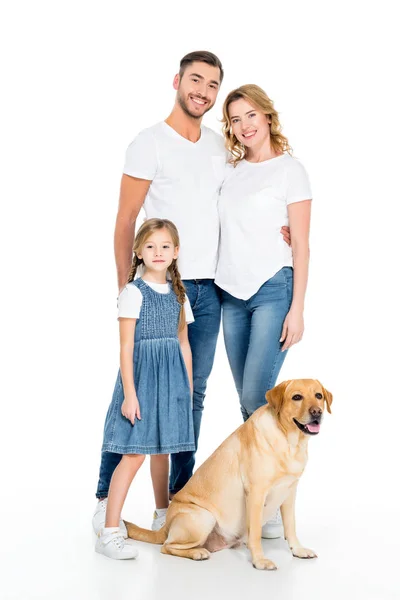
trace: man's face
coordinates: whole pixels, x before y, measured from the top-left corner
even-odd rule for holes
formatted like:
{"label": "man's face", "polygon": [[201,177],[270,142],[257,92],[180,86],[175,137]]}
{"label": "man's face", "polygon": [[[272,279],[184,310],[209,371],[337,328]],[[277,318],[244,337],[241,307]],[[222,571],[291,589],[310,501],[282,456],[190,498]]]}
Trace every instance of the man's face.
{"label": "man's face", "polygon": [[218,67],[214,67],[202,62],[194,62],[187,67],[180,79],[177,75],[174,81],[174,87],[177,91],[177,99],[183,111],[189,116],[193,118],[200,118],[214,106],[218,93],[220,85],[220,71]]}

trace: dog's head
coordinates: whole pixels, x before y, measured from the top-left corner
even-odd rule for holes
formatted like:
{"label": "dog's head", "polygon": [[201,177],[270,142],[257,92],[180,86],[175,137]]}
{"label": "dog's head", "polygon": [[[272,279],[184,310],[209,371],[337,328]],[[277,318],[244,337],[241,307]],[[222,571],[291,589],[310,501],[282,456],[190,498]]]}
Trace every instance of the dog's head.
{"label": "dog's head", "polygon": [[329,413],[331,414],[332,394],[325,389],[318,380],[306,379],[297,379],[283,382],[271,390],[266,393],[266,400],[275,412],[280,423],[285,430],[289,431],[298,428],[304,435],[315,435],[319,433],[320,427],[325,404]]}

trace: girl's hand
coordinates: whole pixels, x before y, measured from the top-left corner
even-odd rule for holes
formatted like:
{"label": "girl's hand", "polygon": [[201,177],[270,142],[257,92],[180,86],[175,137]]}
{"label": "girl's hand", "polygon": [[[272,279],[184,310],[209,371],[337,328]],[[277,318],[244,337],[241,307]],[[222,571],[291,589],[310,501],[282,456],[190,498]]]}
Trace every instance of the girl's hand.
{"label": "girl's hand", "polygon": [[130,421],[134,426],[135,422],[135,417],[141,420],[140,408],[138,399],[136,395],[132,395],[125,397],[121,407],[121,411],[122,415]]}
{"label": "girl's hand", "polygon": [[295,344],[301,341],[304,331],[304,322],[303,315],[302,311],[296,311],[295,309],[291,309],[288,313],[285,319],[283,326],[282,333],[281,337],[279,341],[284,343],[281,349],[282,352],[286,350]]}

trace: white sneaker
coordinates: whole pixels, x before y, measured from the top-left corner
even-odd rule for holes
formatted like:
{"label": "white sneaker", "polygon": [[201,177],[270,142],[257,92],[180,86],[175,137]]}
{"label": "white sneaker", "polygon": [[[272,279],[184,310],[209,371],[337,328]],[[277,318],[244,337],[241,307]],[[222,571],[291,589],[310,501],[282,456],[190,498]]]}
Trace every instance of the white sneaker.
{"label": "white sneaker", "polygon": [[138,555],[138,550],[131,544],[127,543],[121,530],[116,528],[115,530],[107,533],[102,532],[98,537],[95,548],[96,552],[97,552],[113,559],[135,559]]}
{"label": "white sneaker", "polygon": [[[105,525],[106,516],[107,498],[105,498],[97,503],[97,504],[92,520],[92,525],[95,533],[98,537]],[[128,538],[128,535],[126,527],[122,519],[120,519],[119,528],[124,538]]]}
{"label": "white sneaker", "polygon": [[283,537],[284,533],[283,523],[281,517],[280,508],[278,508],[274,517],[269,520],[265,524],[262,528],[262,533],[261,537],[267,539],[273,539]]}
{"label": "white sneaker", "polygon": [[159,515],[155,510],[153,516],[153,520],[151,528],[153,531],[157,531],[162,528],[165,524],[166,520],[166,509],[164,514]]}

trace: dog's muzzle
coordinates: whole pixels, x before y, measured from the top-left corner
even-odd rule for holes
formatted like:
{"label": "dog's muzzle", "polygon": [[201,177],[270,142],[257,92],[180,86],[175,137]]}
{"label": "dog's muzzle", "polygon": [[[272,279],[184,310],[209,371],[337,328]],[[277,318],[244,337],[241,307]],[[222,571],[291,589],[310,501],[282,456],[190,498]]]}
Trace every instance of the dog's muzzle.
{"label": "dog's muzzle", "polygon": [[302,423],[297,420],[298,419],[293,419],[298,428],[304,433],[310,435],[315,435],[319,433],[320,429],[321,420],[321,416],[318,416],[313,419],[307,423]]}

